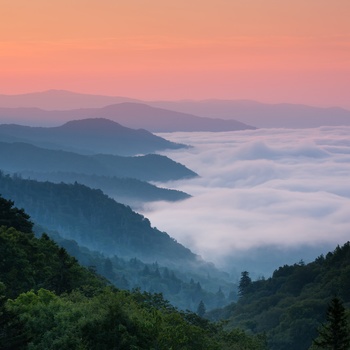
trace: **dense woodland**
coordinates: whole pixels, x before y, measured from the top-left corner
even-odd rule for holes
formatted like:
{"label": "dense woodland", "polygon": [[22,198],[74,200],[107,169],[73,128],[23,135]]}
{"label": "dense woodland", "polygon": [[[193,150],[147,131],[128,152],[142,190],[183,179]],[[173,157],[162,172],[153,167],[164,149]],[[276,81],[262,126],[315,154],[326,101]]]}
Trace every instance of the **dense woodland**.
{"label": "dense woodland", "polygon": [[[97,154],[89,155],[59,150],[54,150],[42,147],[38,147],[28,143],[18,142],[13,143],[5,142],[0,142],[0,168],[5,171],[14,172],[30,171],[39,172],[69,172],[112,177],[122,177],[133,178],[145,181],[168,181],[189,178],[197,176],[197,174],[181,164],[176,162],[165,156],[154,154],[149,154],[142,156],[136,156],[130,157],[107,154]],[[0,133],[0,140],[2,136]]]}
{"label": "dense woodland", "polygon": [[44,231],[63,246],[85,266],[92,268],[109,279],[115,286],[126,289],[139,288],[143,291],[163,293],[166,298],[179,308],[196,311],[201,299],[208,310],[226,305],[236,298],[236,280],[203,260],[163,232],[151,227],[149,221],[141,215],[134,212],[128,207],[116,202],[99,191],[77,184],[56,184],[24,179],[7,175],[0,175],[0,187],[5,198],[13,199],[16,205],[25,209],[37,224],[35,231],[39,237]]}
{"label": "dense woodland", "polygon": [[80,266],[75,258],[69,255],[65,249],[60,247],[45,234],[36,239],[32,231],[32,224],[26,212],[13,207],[13,202],[0,198],[0,348],[4,350],[17,349],[114,349],[118,350],[143,349],[215,350],[224,349],[243,350],[247,349],[266,350],[266,341],[263,335],[255,336],[249,335],[240,330],[224,331],[222,325],[211,323],[194,313],[179,311],[168,303],[160,294],[142,293],[137,290],[131,291],[123,291],[110,286],[108,282],[91,271]]}
{"label": "dense woodland", "polygon": [[22,172],[19,175],[23,177],[40,181],[48,181],[56,183],[64,182],[65,183],[73,183],[77,182],[85,185],[91,188],[100,189],[106,194],[115,199],[117,202],[129,205],[137,208],[146,202],[157,201],[178,201],[190,198],[190,195],[181,191],[158,187],[150,183],[133,178],[119,177],[111,176],[113,177],[92,175],[80,173],[56,172],[49,172],[41,173],[29,171]]}
{"label": "dense woodland", "polygon": [[[118,276],[118,267],[126,261],[94,255],[104,264],[85,268],[62,247],[43,234],[38,239],[33,232],[33,225],[28,216],[22,209],[15,208],[12,201],[0,198],[0,285],[1,292],[0,311],[1,315],[0,348],[5,349],[213,349],[253,349],[258,350],[323,349],[316,344],[333,341],[332,337],[327,337],[334,318],[330,313],[338,305],[340,323],[338,337],[342,337],[343,345],[332,349],[348,349],[348,319],[350,299],[349,289],[350,279],[350,242],[307,265],[301,261],[291,266],[283,266],[276,270],[271,278],[252,281],[247,271],[242,272],[238,290],[239,300],[222,309],[206,312],[205,302],[199,301],[196,313],[189,311],[180,311],[164,299],[163,294],[139,289],[126,290],[127,286],[113,287],[108,277],[114,278]],[[173,271],[131,259],[128,264],[143,267],[139,277],[151,276],[159,283],[177,278]],[[101,269],[106,278],[96,275],[97,269]],[[87,256],[87,252],[78,248],[82,257]],[[198,289],[198,284],[191,280],[189,284]],[[217,323],[212,323],[201,316]]]}
{"label": "dense woodland", "polygon": [[[76,183],[71,184],[43,182],[6,175],[1,172],[0,177],[0,316],[0,349],[205,349],[306,350],[326,349],[349,350],[350,266],[350,242],[308,264],[302,262],[277,268],[270,278],[252,281],[248,271],[242,272],[237,291],[233,282],[236,278],[219,271],[166,234],[152,227],[148,219],[110,198],[101,191]],[[334,347],[335,335],[342,345]]]}
{"label": "dense woodland", "polygon": [[329,252],[326,256],[321,255],[312,263],[306,264],[302,261],[293,265],[286,265],[275,270],[271,278],[252,281],[249,276],[249,271],[242,272],[239,288],[239,301],[221,309],[212,312],[206,315],[212,320],[227,320],[227,328],[240,327],[253,334],[265,333],[271,350],[307,350],[311,345],[313,340],[317,335],[317,330],[320,323],[325,321],[327,306],[335,295],[342,300],[349,313],[350,303],[350,241],[342,246],[338,246],[333,252]]}
{"label": "dense woodland", "polygon": [[176,241],[167,234],[151,227],[149,220],[143,216],[131,210],[131,208],[116,202],[101,191],[76,183],[72,184],[43,182],[23,179],[0,174],[0,186],[3,197],[13,200],[17,206],[25,209],[35,222],[51,230],[56,230],[65,238],[74,239],[80,244],[94,250],[98,250],[108,255],[115,254],[122,257],[131,258],[137,257],[150,262],[166,262],[172,263],[177,260],[185,264],[194,263],[199,260],[197,256]]}

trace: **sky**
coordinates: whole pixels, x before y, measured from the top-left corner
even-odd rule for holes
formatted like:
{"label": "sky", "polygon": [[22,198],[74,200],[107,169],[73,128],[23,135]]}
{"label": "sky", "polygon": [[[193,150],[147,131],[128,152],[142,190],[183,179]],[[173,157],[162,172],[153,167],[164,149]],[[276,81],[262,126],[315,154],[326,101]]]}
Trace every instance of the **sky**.
{"label": "sky", "polygon": [[201,176],[192,180],[178,181],[160,185],[185,191],[194,197],[181,202],[171,203],[160,202],[147,205],[141,212],[151,220],[152,225],[165,232],[207,260],[212,261],[221,267],[232,266],[249,263],[249,258],[253,259],[250,264],[243,267],[263,274],[270,273],[280,265],[297,263],[302,259],[306,262],[310,262],[318,256],[334,250],[337,245],[342,245],[350,239],[350,184],[349,180],[350,168],[350,127],[322,127],[311,129],[265,129],[219,133],[183,133],[159,134],[169,140],[194,145],[191,149],[174,151],[164,153],[173,159],[187,166]]}
{"label": "sky", "polygon": [[200,0],[179,0],[175,1],[153,0],[130,0],[126,1],[106,0],[0,0],[0,94],[14,94],[53,89],[62,89],[87,93],[125,96],[149,100],[202,99],[210,98],[231,99],[249,99],[273,103],[281,102],[302,103],[319,106],[340,106],[350,109],[350,39],[350,0]]}

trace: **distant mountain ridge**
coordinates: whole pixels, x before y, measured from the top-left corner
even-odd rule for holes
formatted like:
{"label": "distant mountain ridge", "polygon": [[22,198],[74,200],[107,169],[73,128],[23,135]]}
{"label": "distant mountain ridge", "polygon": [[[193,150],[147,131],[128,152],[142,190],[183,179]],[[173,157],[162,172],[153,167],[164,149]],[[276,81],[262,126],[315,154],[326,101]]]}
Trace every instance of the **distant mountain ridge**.
{"label": "distant mountain ridge", "polygon": [[48,111],[37,108],[0,108],[0,122],[7,123],[17,123],[35,125],[55,125],[75,119],[96,118],[105,118],[121,124],[126,127],[137,129],[141,128],[153,132],[166,132],[183,131],[187,132],[198,131],[209,131],[213,132],[243,130],[248,129],[253,129],[255,128],[235,120],[226,120],[214,118],[207,118],[185,113],[178,112],[161,108],[153,107],[144,103],[124,102],[106,106],[99,108],[83,108],[71,110],[54,110]]}
{"label": "distant mountain ridge", "polygon": [[[165,118],[168,112],[177,113],[180,119],[187,115],[188,119],[202,117],[201,126],[209,123],[205,128],[193,130],[186,131],[227,131],[228,126],[234,131],[238,128],[249,129],[249,126],[259,128],[307,128],[323,126],[329,126],[350,125],[350,111],[339,107],[322,108],[298,104],[281,103],[277,104],[270,104],[247,100],[205,100],[195,101],[191,100],[171,101],[144,101],[122,97],[118,97],[87,94],[80,94],[62,90],[51,90],[42,92],[18,95],[0,95],[0,121],[8,123],[12,121],[40,125],[46,120],[47,125],[53,125],[51,121],[55,119],[66,121],[76,118],[85,118],[95,113],[95,117],[100,113],[105,114],[106,110],[96,111],[110,105],[125,103],[138,104],[145,104],[156,109],[154,116],[158,113],[158,109],[163,109],[162,114]],[[208,130],[210,122],[204,118],[215,119],[232,120],[239,124],[226,124],[221,120],[216,125],[217,130]],[[153,129],[144,127],[151,131],[185,131],[182,129]],[[148,115],[146,108],[143,114],[139,116],[141,122],[143,117]],[[111,114],[108,118],[117,121]],[[132,108],[128,113],[132,117]],[[37,107],[32,109],[23,107]],[[95,111],[87,111],[94,108]],[[142,127],[143,123],[136,127]]]}
{"label": "distant mountain ridge", "polygon": [[82,153],[93,154],[100,153],[120,155],[132,155],[153,153],[157,151],[168,149],[177,149],[187,147],[187,146],[171,142],[142,129],[137,130],[128,128],[110,120],[102,118],[97,118],[93,119],[89,119],[70,121],[63,125],[56,127],[31,127],[13,124],[4,124],[0,125],[0,135],[8,141],[13,137],[15,141],[21,141],[41,146],[42,145],[50,148],[57,149],[73,150]]}
{"label": "distant mountain ridge", "polygon": [[150,103],[151,105],[174,110],[185,113],[191,113],[205,117],[214,118],[212,117],[221,118],[227,120],[234,119],[247,124],[252,125],[258,128],[310,128],[322,126],[335,126],[350,125],[350,111],[339,107],[331,107],[327,108],[317,107],[299,104],[281,103],[277,104],[269,104],[246,100],[205,100],[201,101],[155,101]]}
{"label": "distant mountain ridge", "polygon": [[198,175],[181,164],[173,161],[167,157],[153,154],[149,155],[133,157],[126,157],[100,154],[96,155],[85,155],[59,150],[51,150],[24,143],[16,143],[0,142],[0,168],[11,173],[16,172],[30,171],[39,172],[70,172],[87,174],[91,175],[124,177],[133,178],[146,181],[167,181],[194,177]]}
{"label": "distant mountain ridge", "polygon": [[72,184],[76,182],[87,186],[94,189],[100,189],[106,194],[114,199],[118,202],[129,206],[134,209],[140,209],[145,202],[160,201],[166,201],[173,202],[183,200],[191,197],[190,195],[182,191],[159,187],[145,181],[133,178],[97,175],[92,175],[80,173],[64,172],[60,171],[54,172],[43,172],[21,171],[15,173],[17,174],[25,179],[33,179],[39,181],[47,181],[55,183],[59,183],[63,182],[68,184]]}
{"label": "distant mountain ridge", "polygon": [[0,173],[0,183],[1,193],[4,198],[11,198],[19,208],[25,208],[26,211],[36,223],[51,230],[59,231],[63,238],[76,240],[80,244],[94,250],[98,250],[107,255],[116,255],[126,258],[138,257],[146,262],[157,262],[180,266],[186,264],[200,264],[201,259],[189,249],[178,243],[166,233],[151,227],[149,220],[133,211],[128,207],[113,200],[99,190],[94,190],[79,184],[55,184],[48,182],[41,182],[12,177]]}
{"label": "distant mountain ridge", "polygon": [[50,89],[52,90],[13,95],[0,94],[0,106],[11,108],[26,107],[35,107],[50,110],[67,110],[83,108],[94,108],[103,107],[107,105],[124,102],[138,102],[139,100],[126,97],[89,94],[79,93],[63,90]]}

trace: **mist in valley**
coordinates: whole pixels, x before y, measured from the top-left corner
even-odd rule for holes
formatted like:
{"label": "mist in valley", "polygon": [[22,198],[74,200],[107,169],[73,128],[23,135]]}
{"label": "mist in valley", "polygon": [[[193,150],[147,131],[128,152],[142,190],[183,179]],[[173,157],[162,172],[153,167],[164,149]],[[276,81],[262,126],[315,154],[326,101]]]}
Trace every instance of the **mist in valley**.
{"label": "mist in valley", "polygon": [[165,152],[164,154],[194,170],[200,177],[182,181],[178,181],[156,184],[184,191],[193,197],[177,203],[161,202],[146,203],[141,212],[151,220],[152,225],[167,232],[181,243],[189,247],[204,258],[229,271],[242,271],[247,268],[257,277],[262,275],[269,276],[277,266],[297,263],[301,260],[308,262],[346,242],[349,236],[350,216],[350,185],[347,177],[350,172],[350,154],[349,127],[322,127],[310,129],[266,129],[220,133],[164,133],[159,135],[171,141],[193,145],[192,149]]}

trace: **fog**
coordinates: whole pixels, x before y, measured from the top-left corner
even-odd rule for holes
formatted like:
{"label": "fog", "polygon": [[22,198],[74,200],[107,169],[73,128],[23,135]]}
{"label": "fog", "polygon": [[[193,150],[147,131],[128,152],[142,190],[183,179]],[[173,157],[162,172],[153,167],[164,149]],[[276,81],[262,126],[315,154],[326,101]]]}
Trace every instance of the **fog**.
{"label": "fog", "polygon": [[161,185],[184,191],[192,195],[190,199],[176,203],[158,202],[146,205],[142,211],[158,229],[165,231],[181,243],[189,247],[204,258],[226,268],[235,264],[237,269],[250,268],[255,269],[256,273],[267,274],[282,264],[298,262],[301,258],[306,261],[335,248],[337,244],[343,245],[350,237],[350,127],[321,127],[313,129],[296,130],[286,129],[266,129],[220,133],[164,133],[159,135],[173,141],[193,145],[191,149],[163,153],[200,174],[199,178],[162,184]]}

